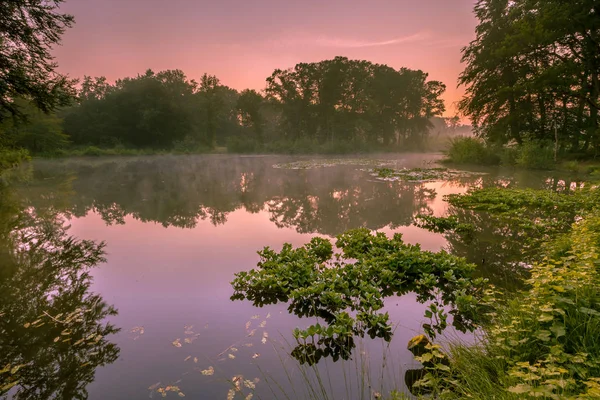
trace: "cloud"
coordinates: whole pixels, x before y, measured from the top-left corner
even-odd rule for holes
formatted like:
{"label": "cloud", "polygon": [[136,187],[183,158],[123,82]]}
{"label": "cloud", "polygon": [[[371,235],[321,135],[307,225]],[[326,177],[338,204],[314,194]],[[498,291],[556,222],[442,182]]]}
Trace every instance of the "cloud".
{"label": "cloud", "polygon": [[427,39],[430,35],[423,33],[416,33],[416,34],[380,41],[370,41],[346,39],[340,38],[320,37],[316,39],[316,44],[325,47],[348,48],[355,48],[376,47],[387,46],[405,43],[409,43],[421,41]]}

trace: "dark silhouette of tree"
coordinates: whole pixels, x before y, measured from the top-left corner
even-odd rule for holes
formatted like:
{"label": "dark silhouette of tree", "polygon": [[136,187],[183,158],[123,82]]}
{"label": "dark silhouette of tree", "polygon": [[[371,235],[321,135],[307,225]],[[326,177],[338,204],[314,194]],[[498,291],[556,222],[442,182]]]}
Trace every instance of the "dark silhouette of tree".
{"label": "dark silhouette of tree", "polygon": [[51,54],[52,47],[60,43],[61,37],[65,30],[73,24],[73,16],[60,13],[59,6],[64,0],[3,0],[0,4],[0,121],[10,116],[22,116],[21,110],[14,102],[16,98],[24,97],[45,113],[69,102],[72,96],[71,83],[67,77],[56,72],[56,65]]}

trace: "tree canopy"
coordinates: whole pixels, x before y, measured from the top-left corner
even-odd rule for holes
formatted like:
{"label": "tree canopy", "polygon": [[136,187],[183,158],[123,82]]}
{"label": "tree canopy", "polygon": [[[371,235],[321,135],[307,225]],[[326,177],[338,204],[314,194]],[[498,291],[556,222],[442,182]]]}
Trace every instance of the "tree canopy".
{"label": "tree canopy", "polygon": [[67,77],[57,72],[56,65],[50,52],[53,46],[59,44],[62,35],[74,22],[73,16],[61,13],[58,7],[64,0],[3,0],[0,4],[0,121],[10,116],[23,116],[14,99],[23,97],[30,101],[42,111],[49,112],[68,102],[72,95],[71,83]]}
{"label": "tree canopy", "polygon": [[459,80],[468,90],[460,104],[461,111],[471,118],[479,135],[493,142],[504,143],[512,141],[519,143],[528,140],[556,142],[563,150],[574,152],[586,152],[600,148],[599,114],[600,110],[600,11],[596,0],[575,0],[567,2],[560,0],[478,0],[475,7],[475,14],[479,21],[476,31],[476,37],[463,51],[463,61],[467,65]]}

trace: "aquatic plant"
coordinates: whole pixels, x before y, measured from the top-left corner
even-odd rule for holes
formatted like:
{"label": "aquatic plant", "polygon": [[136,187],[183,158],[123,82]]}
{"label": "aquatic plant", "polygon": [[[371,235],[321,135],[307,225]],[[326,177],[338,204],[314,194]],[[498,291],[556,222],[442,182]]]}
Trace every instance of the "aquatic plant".
{"label": "aquatic plant", "polygon": [[420,303],[430,302],[425,315],[431,321],[422,327],[431,338],[446,328],[448,315],[453,314],[453,325],[463,331],[474,329],[478,310],[478,298],[482,291],[484,280],[471,278],[475,266],[444,251],[437,253],[422,250],[419,246],[404,243],[400,234],[396,234],[390,239],[383,233],[372,234],[368,229],[356,229],[337,236],[336,247],[342,251],[334,254],[331,241],[316,237],[304,246],[295,249],[289,244],[285,244],[279,254],[268,247],[258,253],[261,258],[257,269],[239,272],[232,283],[234,290],[232,300],[250,300],[257,306],[289,301],[288,311],[301,317],[317,317],[322,321],[303,329],[295,329],[294,334],[298,344],[291,354],[302,362],[317,363],[322,356],[346,359],[350,356],[355,336],[390,339],[392,332],[388,313],[380,313],[385,297],[415,292]]}

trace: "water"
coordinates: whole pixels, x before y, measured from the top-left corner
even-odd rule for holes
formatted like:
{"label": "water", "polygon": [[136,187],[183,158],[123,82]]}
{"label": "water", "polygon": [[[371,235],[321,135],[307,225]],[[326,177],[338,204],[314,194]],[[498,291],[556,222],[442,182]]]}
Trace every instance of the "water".
{"label": "water", "polygon": [[[273,168],[277,165],[316,157],[161,156],[155,157],[38,161],[22,170],[21,180],[10,184],[10,196],[4,196],[0,216],[6,222],[21,209],[36,217],[36,222],[62,219],[70,226],[69,235],[106,244],[106,262],[91,270],[88,282],[79,270],[76,277],[56,277],[63,287],[41,284],[43,273],[20,274],[14,266],[4,267],[0,311],[0,347],[11,350],[0,356],[0,371],[5,364],[24,364],[19,384],[24,387],[22,398],[62,398],[125,399],[162,398],[158,390],[173,385],[166,398],[177,398],[180,392],[193,399],[224,399],[240,374],[245,381],[258,378],[255,391],[245,387],[236,399],[252,392],[256,398],[314,398],[305,381],[312,371],[289,356],[294,344],[291,332],[294,327],[307,327],[311,321],[290,315],[281,303],[259,309],[244,301],[231,301],[231,282],[236,272],[253,268],[258,260],[257,251],[267,245],[278,251],[286,241],[298,247],[317,235],[330,238],[350,228],[364,227],[390,234],[401,232],[408,243],[420,243],[423,249],[436,251],[450,246],[446,237],[412,226],[413,217],[420,212],[443,216],[448,208],[443,195],[465,192],[470,185],[508,185],[544,187],[571,183],[542,174],[495,171],[454,182],[385,182],[375,179],[362,167],[348,160],[319,168],[317,162],[306,162],[303,169]],[[378,339],[361,339],[351,361],[335,363],[328,359],[318,365],[331,399],[368,398],[376,390],[404,389],[404,370],[419,367],[405,347],[410,337],[422,333],[424,305],[416,303],[413,294],[387,300],[386,306],[396,329],[390,344]],[[79,307],[98,307],[99,301],[115,308],[115,315],[89,313],[85,329],[100,332],[108,322],[119,330],[88,349],[81,350],[50,327],[60,323],[48,320],[47,326],[23,328],[58,294],[62,304],[54,304],[54,318],[62,309],[74,311]],[[396,167],[431,167],[440,155],[371,156],[372,161],[384,159]],[[461,253],[477,263],[486,249],[470,247]],[[482,274],[491,276],[499,272],[490,268],[492,255],[486,254],[488,261]],[[359,387],[367,367],[372,389]],[[469,340],[468,336],[449,330],[446,338]],[[0,374],[0,394],[7,377]],[[10,398],[17,392],[18,384],[6,394]],[[211,366],[215,375],[201,374]],[[8,208],[9,199],[18,206]]]}

